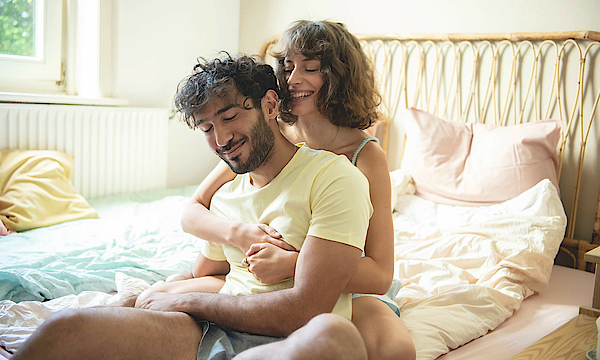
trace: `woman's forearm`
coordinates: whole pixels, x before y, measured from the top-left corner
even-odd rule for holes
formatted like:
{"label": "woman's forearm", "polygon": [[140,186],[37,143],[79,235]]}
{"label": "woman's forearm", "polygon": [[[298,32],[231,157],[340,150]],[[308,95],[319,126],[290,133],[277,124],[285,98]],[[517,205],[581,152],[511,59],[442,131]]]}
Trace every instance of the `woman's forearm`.
{"label": "woman's forearm", "polygon": [[208,241],[226,244],[232,244],[235,232],[239,228],[240,223],[216,215],[208,209],[210,205],[214,193],[226,183],[234,179],[235,175],[224,162],[220,162],[202,182],[192,197],[192,200],[182,214],[181,223],[182,228],[185,232]]}
{"label": "woman's forearm", "polygon": [[265,224],[247,224],[222,217],[216,215],[209,210],[201,203],[197,201],[193,201],[186,209],[182,215],[181,224],[184,231],[195,236],[208,241],[236,246],[244,253],[249,249],[252,244],[268,242],[286,250],[296,250],[294,247],[288,244],[283,240],[277,230]]}
{"label": "woman's forearm", "polygon": [[216,215],[209,210],[203,205],[197,202],[192,202],[185,210],[182,216],[181,223],[182,228],[185,232],[205,240],[225,244],[234,244],[234,236],[235,230],[242,224]]}

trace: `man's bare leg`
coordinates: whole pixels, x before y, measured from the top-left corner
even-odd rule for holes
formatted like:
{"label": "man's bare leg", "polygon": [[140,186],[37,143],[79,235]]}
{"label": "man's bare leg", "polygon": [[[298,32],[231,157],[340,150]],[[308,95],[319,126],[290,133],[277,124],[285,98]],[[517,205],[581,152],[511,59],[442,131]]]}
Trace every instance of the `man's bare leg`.
{"label": "man's bare leg", "polygon": [[99,307],[73,310],[65,310],[51,315],[19,349],[11,360],[34,359],[186,359],[195,360],[201,338],[201,329],[193,319],[186,314],[177,312],[161,312],[129,308],[107,307]]}
{"label": "man's bare leg", "polygon": [[235,360],[254,360],[267,359],[300,360],[327,359],[336,360],[340,359],[351,360],[367,360],[367,352],[359,332],[351,322],[341,316],[330,314],[322,314],[314,318],[303,327],[297,330],[284,340],[256,347],[245,351],[236,356]]}

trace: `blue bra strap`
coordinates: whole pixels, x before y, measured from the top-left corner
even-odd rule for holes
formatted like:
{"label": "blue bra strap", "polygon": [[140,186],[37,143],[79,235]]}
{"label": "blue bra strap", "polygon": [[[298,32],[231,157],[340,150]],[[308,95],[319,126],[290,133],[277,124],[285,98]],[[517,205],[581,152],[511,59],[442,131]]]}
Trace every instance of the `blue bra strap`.
{"label": "blue bra strap", "polygon": [[356,165],[357,158],[360,152],[366,144],[370,141],[376,141],[379,145],[379,141],[378,138],[374,137],[366,137],[361,143],[353,155],[352,159],[352,163],[355,167]]}

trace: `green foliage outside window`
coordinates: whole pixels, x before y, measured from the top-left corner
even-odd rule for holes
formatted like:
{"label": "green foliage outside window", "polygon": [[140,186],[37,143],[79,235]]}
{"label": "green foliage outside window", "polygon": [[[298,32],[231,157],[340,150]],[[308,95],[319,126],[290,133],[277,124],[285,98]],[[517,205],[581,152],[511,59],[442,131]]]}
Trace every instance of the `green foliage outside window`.
{"label": "green foliage outside window", "polygon": [[0,0],[0,54],[27,56],[35,56],[35,47],[36,7],[36,0]]}

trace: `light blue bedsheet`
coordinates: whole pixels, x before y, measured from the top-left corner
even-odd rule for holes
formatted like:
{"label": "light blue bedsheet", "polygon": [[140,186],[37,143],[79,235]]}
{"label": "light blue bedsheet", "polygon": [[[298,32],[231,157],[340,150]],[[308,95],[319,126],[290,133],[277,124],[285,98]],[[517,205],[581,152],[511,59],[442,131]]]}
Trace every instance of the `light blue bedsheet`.
{"label": "light blue bedsheet", "polygon": [[85,219],[0,237],[0,298],[16,301],[52,299],[70,294],[76,294],[86,290],[108,292],[115,291],[115,273],[120,272],[142,279],[151,284],[170,275],[189,270],[198,254],[202,240],[184,233],[180,226],[181,213],[195,190],[195,186],[180,189],[153,191],[129,195],[116,196],[88,201],[97,211],[101,219]]}

